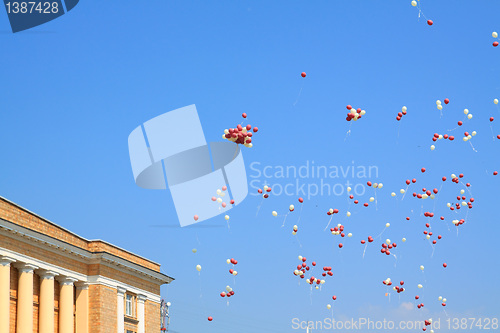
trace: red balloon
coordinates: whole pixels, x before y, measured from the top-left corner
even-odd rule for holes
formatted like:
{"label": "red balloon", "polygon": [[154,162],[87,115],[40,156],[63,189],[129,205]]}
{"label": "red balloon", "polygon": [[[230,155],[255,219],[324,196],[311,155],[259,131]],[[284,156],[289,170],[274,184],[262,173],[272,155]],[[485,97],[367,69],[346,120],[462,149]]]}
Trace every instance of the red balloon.
{"label": "red balloon", "polygon": [[253,132],[257,132],[258,131],[258,127],[254,127],[253,130]]}
{"label": "red balloon", "polygon": [[247,114],[246,113],[242,113],[242,117],[245,118],[247,118]]}
{"label": "red balloon", "polygon": [[351,105],[347,105],[346,107],[349,111],[350,109],[351,111],[352,107]]}
{"label": "red balloon", "polygon": [[421,171],[423,173],[427,170],[424,168],[422,168]]}
{"label": "red balloon", "polygon": [[417,180],[414,178],[412,180],[413,183],[416,183]]}
{"label": "red balloon", "polygon": [[373,237],[371,236],[368,237],[368,242],[373,242]]}
{"label": "red balloon", "polygon": [[458,125],[461,126],[462,126],[463,122],[462,121],[458,121]]}
{"label": "red balloon", "polygon": [[431,26],[433,25],[433,21],[432,20],[428,20],[427,23],[430,27]]}
{"label": "red balloon", "polygon": [[454,140],[454,136],[449,136],[449,140],[452,141]]}
{"label": "red balloon", "polygon": [[234,204],[236,202],[234,200],[230,200],[230,204]]}
{"label": "red balloon", "polygon": [[415,299],[418,300],[419,298],[418,294],[416,297],[415,295]]}
{"label": "red balloon", "polygon": [[498,173],[499,172],[495,171],[494,170],[493,175],[497,175]]}
{"label": "red balloon", "polygon": [[490,122],[494,121],[494,117],[490,117]]}
{"label": "red balloon", "polygon": [[211,317],[210,315],[208,318],[208,321],[212,321],[213,319],[212,315]]}
{"label": "red balloon", "polygon": [[303,197],[302,199],[301,197],[297,200],[301,203],[303,203],[304,199],[303,201]]}
{"label": "red balloon", "polygon": [[365,244],[365,240],[361,240],[361,244]]}
{"label": "red balloon", "polygon": [[445,104],[448,104],[449,103],[449,99],[447,98],[445,98],[444,101]]}
{"label": "red balloon", "polygon": [[440,235],[438,235],[438,239],[441,239],[443,237]]}
{"label": "red balloon", "polygon": [[332,295],[332,299],[335,300],[338,298],[334,295],[333,297]]}
{"label": "red balloon", "polygon": [[302,77],[306,77],[306,73],[304,72],[302,72],[301,75]]}
{"label": "red balloon", "polygon": [[371,187],[372,185],[371,181],[368,181],[367,184],[367,186]]}
{"label": "red balloon", "polygon": [[494,43],[493,41],[493,46],[496,47],[500,44],[498,43],[500,42],[496,41]]}
{"label": "red balloon", "polygon": [[343,246],[342,242],[341,244],[340,242],[338,246],[340,247],[338,248],[340,248],[344,247]]}
{"label": "red balloon", "polygon": [[312,264],[314,266],[316,266],[316,262],[313,261]]}
{"label": "red balloon", "polygon": [[447,267],[447,263],[443,263],[443,267],[446,268]]}

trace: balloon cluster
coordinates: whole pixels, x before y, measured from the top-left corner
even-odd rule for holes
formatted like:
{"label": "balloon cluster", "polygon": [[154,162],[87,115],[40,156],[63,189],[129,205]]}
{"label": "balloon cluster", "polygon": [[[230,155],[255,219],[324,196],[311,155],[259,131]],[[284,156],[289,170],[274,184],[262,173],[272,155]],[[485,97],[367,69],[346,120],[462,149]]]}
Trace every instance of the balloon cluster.
{"label": "balloon cluster", "polygon": [[[220,204],[222,208],[226,208],[227,206],[226,202],[223,202],[223,199],[222,199],[225,195],[227,190],[227,186],[223,186],[222,189],[218,189],[216,192],[218,198],[215,196],[212,197],[211,200]],[[230,200],[230,204],[234,204],[234,200]]]}
{"label": "balloon cluster", "polygon": [[[252,132],[252,126],[249,124],[244,127],[241,125],[237,125],[237,127],[224,130],[223,138],[236,143],[237,144],[242,144],[246,147],[250,148],[253,146],[252,141],[252,137],[254,133],[258,131],[258,127],[253,127],[253,133]],[[245,118],[247,117],[247,114],[243,112],[242,117]]]}
{"label": "balloon cluster", "polygon": [[398,122],[399,121],[401,120],[403,116],[407,114],[407,108],[408,107],[404,106],[402,107],[402,111],[398,113],[396,118]]}
{"label": "balloon cluster", "polygon": [[[299,276],[301,279],[305,278],[305,273],[311,269],[306,263],[307,259],[305,257],[299,256],[298,258],[302,263],[298,265],[297,266],[293,273],[295,276]],[[306,282],[311,285],[316,284],[315,288],[319,290],[319,285],[325,284],[326,280],[322,279],[315,278],[315,277],[311,275],[310,277],[306,279]],[[329,267],[325,266],[324,268],[323,266],[323,271],[322,276],[326,278],[326,275],[333,276],[333,275],[332,271],[331,273],[332,267]],[[315,261],[314,261],[311,263],[314,268],[317,265]]]}
{"label": "balloon cluster", "polygon": [[438,300],[443,303],[441,303],[442,306],[446,306],[446,303],[447,299],[442,297],[441,295],[440,297],[439,295]]}
{"label": "balloon cluster", "polygon": [[[227,264],[233,264],[233,267],[239,262],[233,258],[226,260]],[[229,271],[230,274],[234,276],[236,276],[238,274],[237,271],[235,271],[232,267]]]}
{"label": "balloon cluster", "polygon": [[[269,197],[269,193],[271,192],[271,187],[268,187],[266,184],[263,188],[263,191],[262,189],[258,189],[258,193],[261,194],[263,194],[263,198],[266,199]],[[274,216],[274,211],[273,214]],[[265,192],[267,193],[264,193]]]}
{"label": "balloon cluster", "polygon": [[[496,39],[498,38],[498,33],[496,32],[492,32],[492,37]],[[499,43],[498,41],[494,41],[493,44],[494,47],[496,47],[500,44]]]}
{"label": "balloon cluster", "polygon": [[382,247],[380,252],[383,254],[389,255],[391,254],[390,250],[397,247],[397,244],[393,242],[392,244],[390,240],[391,239],[386,239],[385,243],[382,243],[381,246]]}
{"label": "balloon cluster", "polygon": [[366,112],[367,111],[360,109],[362,108],[354,109],[351,105],[347,105],[346,107],[349,112],[347,113],[346,120],[349,121],[353,120],[356,121],[362,117]]}

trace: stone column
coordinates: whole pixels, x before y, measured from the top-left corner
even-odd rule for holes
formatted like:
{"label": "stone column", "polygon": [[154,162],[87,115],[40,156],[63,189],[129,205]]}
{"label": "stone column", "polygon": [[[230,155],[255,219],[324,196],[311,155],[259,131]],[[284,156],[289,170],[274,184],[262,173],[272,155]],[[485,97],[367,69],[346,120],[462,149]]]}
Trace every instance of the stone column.
{"label": "stone column", "polygon": [[121,287],[117,287],[117,332],[119,333],[123,333],[124,331],[124,295],[126,291],[127,290]]}
{"label": "stone column", "polygon": [[89,284],[84,282],[78,282],[75,284],[76,288],[76,333],[89,333]]}
{"label": "stone column", "polygon": [[137,298],[137,311],[138,329],[137,333],[145,333],[145,301],[147,297],[143,295],[138,295]]}
{"label": "stone column", "polygon": [[10,326],[10,271],[11,263],[16,260],[5,256],[0,256],[0,332],[9,332]]}
{"label": "stone column", "polygon": [[59,314],[59,332],[70,333],[74,333],[74,311],[73,313],[74,293],[73,288],[74,284],[77,280],[73,278],[67,277],[62,277],[58,279],[60,286]]}
{"label": "stone column", "polygon": [[33,333],[33,271],[39,267],[30,264],[22,263],[18,263],[14,265],[18,270],[19,274],[18,281],[17,308],[17,328],[16,333]]}
{"label": "stone column", "polygon": [[54,277],[58,275],[57,273],[50,271],[43,271],[39,273],[40,279],[40,290],[39,313],[39,333],[54,333]]}

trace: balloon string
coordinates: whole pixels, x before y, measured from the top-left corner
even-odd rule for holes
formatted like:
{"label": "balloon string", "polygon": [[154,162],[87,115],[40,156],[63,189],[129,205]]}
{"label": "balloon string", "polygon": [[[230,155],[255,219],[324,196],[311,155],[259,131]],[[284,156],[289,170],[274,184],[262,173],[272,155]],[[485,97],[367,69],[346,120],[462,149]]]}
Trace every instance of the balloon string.
{"label": "balloon string", "polygon": [[395,260],[394,266],[396,269],[398,259],[396,255],[395,254],[391,254],[394,256]]}
{"label": "balloon string", "polygon": [[365,244],[364,250],[363,253],[363,260],[365,256],[365,254],[367,247],[368,244]]}
{"label": "balloon string", "polygon": [[302,248],[301,242],[300,241],[298,237],[299,236],[296,236],[297,240],[298,243],[300,248]]}
{"label": "balloon string", "polygon": [[473,150],[473,151],[477,153],[478,152],[475,148],[470,140],[468,140],[470,145],[471,145],[471,146]]}
{"label": "balloon string", "polygon": [[199,272],[198,271],[199,279],[200,294],[200,298],[202,298],[202,288],[201,277],[201,273]]}
{"label": "balloon string", "polygon": [[257,208],[257,211],[256,216],[258,216],[258,214],[263,203],[264,199],[265,198],[262,198],[260,203]]}
{"label": "balloon string", "polygon": [[304,84],[304,82],[302,82],[302,86],[301,87],[298,95],[296,100],[293,105],[295,108],[295,106],[299,100]]}
{"label": "balloon string", "polygon": [[328,228],[328,227],[330,224],[333,218],[333,213],[327,225],[324,230],[325,232]]}
{"label": "balloon string", "polygon": [[375,192],[374,196],[375,198],[376,210],[378,210],[378,205],[377,196],[376,192],[377,193],[376,189],[374,189],[374,194]]}
{"label": "balloon string", "polygon": [[490,127],[492,136],[492,140],[495,141],[495,136],[493,130],[492,125],[490,122]]}
{"label": "balloon string", "polygon": [[384,227],[384,228],[380,234],[376,237],[377,239],[380,238],[387,228],[388,227]]}
{"label": "balloon string", "polygon": [[407,185],[407,186],[403,194],[403,198],[402,196],[401,201],[403,200],[407,192],[410,185]]}
{"label": "balloon string", "polygon": [[285,219],[283,221],[282,227],[286,226],[285,225],[286,220],[288,215],[290,214],[288,212],[285,216]]}
{"label": "balloon string", "polygon": [[302,209],[303,209],[303,205],[301,205],[301,208],[299,212],[299,217],[297,223],[298,224],[300,222]]}

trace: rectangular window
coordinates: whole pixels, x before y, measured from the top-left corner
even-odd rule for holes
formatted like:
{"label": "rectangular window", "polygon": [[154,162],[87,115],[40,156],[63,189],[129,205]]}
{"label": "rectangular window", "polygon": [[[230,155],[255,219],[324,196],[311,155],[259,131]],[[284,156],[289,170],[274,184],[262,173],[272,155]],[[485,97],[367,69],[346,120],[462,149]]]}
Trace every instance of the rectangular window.
{"label": "rectangular window", "polygon": [[135,317],[135,297],[132,295],[128,294],[126,295],[125,306],[125,313],[126,315],[131,317]]}

